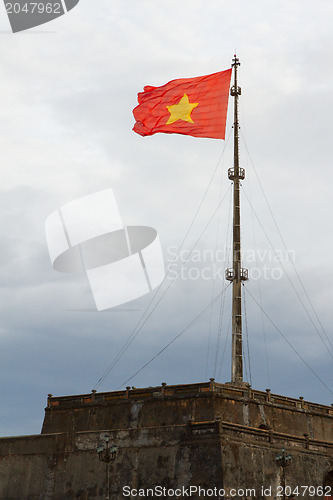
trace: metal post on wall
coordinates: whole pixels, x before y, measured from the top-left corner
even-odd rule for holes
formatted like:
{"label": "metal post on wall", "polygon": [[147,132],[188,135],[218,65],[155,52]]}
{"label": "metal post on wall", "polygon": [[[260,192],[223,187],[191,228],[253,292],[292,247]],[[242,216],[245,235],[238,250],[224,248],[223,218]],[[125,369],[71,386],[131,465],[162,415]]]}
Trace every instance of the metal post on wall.
{"label": "metal post on wall", "polygon": [[97,447],[97,452],[100,460],[106,464],[106,495],[105,499],[110,500],[110,463],[115,460],[118,452],[118,447],[114,445],[110,445],[110,438],[108,434],[105,434],[100,442]]}
{"label": "metal post on wall", "polygon": [[281,449],[281,454],[277,455],[276,455],[275,459],[278,466],[282,467],[282,478],[283,496],[283,500],[285,500],[288,498],[294,498],[294,495],[286,495],[286,467],[291,464],[292,456],[287,454],[286,453],[285,447]]}

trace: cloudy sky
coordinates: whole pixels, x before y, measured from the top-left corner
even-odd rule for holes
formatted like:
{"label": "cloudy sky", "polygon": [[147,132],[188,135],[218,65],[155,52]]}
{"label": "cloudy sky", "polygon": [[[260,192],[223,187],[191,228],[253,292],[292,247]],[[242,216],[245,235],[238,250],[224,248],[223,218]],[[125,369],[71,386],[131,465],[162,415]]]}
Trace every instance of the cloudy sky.
{"label": "cloudy sky", "polygon": [[[230,381],[230,287],[211,309],[155,360],[131,379],[132,375],[187,327],[226,285],[218,272],[231,265],[225,259],[230,241],[230,185],[226,171],[232,164],[232,101],[229,105],[226,141],[163,134],[142,138],[132,131],[137,92],[146,84],[158,86],[176,78],[204,75],[229,68],[235,49],[240,59],[239,83],[242,87],[240,106],[241,138],[241,164],[247,172],[242,195],[242,238],[244,261],[253,279],[246,283],[244,325],[247,379],[254,388],[329,404],[333,403],[332,366],[332,334],[333,270],[331,134],[331,112],[333,108],[332,29],[333,7],[331,0],[239,1],[238,8],[227,0],[170,0],[166,2],[147,0],[81,0],[71,12],[48,24],[12,35],[4,6],[0,8],[1,107],[0,134],[1,168],[0,198],[1,244],[1,320],[0,351],[1,387],[0,436],[40,433],[47,394],[60,395],[90,393],[145,314],[157,304],[153,293],[108,311],[97,313],[86,277],[58,273],[51,268],[43,226],[48,215],[63,204],[109,187],[113,188],[125,224],[153,226],[159,233],[167,268],[192,222],[191,229],[181,250],[183,257],[195,248],[179,278],[164,281],[164,296],[120,361],[97,388],[104,392],[128,385],[141,386],[198,382],[214,377],[220,382]],[[216,216],[209,222],[223,196],[224,200]],[[283,267],[278,263],[274,250],[279,254]]]}

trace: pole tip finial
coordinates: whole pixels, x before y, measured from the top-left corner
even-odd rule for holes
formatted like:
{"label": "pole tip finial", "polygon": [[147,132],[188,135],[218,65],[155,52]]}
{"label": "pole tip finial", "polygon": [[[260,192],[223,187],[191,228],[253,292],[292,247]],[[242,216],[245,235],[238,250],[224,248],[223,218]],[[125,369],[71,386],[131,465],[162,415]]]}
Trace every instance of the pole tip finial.
{"label": "pole tip finial", "polygon": [[237,57],[236,52],[235,50],[235,52],[234,57],[232,61],[232,66],[240,66],[239,58]]}

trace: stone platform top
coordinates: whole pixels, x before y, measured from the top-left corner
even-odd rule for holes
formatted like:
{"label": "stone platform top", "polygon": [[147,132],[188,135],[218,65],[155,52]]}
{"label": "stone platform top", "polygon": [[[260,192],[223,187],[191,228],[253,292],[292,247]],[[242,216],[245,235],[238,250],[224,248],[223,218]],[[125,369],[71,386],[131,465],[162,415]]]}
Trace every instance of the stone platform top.
{"label": "stone platform top", "polygon": [[55,397],[49,393],[46,407],[53,410],[60,409],[61,410],[106,403],[128,400],[134,401],[152,399],[199,397],[211,393],[216,394],[224,398],[243,401],[250,401],[288,408],[294,410],[298,410],[311,412],[333,417],[333,403],[331,406],[305,401],[303,397],[299,397],[298,399],[274,394],[268,389],[265,392],[253,389],[248,386],[235,386],[228,383],[227,384],[217,383],[214,379],[210,379],[210,381],[201,383],[174,385],[168,385],[164,383],[159,386],[142,388],[128,387],[124,390],[120,391],[104,392],[99,393],[94,391],[88,394]]}

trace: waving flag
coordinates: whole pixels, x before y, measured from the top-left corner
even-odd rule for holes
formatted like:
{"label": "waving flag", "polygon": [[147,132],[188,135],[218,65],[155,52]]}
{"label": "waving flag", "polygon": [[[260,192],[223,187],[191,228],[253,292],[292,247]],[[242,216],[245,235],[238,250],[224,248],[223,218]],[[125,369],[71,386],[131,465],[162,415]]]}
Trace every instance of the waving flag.
{"label": "waving flag", "polygon": [[224,139],[230,82],[232,69],[227,70],[204,76],[187,79],[177,79],[169,82],[163,86],[159,87],[145,86],[143,92],[138,94],[139,105],[132,111],[136,122],[132,130],[145,137],[157,133],[175,133],[200,137]]}

